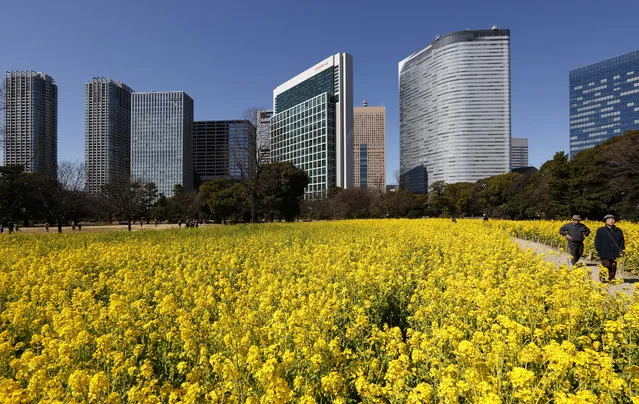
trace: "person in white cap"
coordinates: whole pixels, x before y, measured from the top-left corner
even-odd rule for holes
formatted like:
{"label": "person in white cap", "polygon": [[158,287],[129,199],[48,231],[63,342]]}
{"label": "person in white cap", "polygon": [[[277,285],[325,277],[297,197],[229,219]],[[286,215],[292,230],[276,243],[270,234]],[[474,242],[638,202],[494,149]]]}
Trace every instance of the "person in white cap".
{"label": "person in white cap", "polygon": [[586,237],[590,236],[590,229],[582,223],[581,224],[582,218],[578,215],[574,215],[571,222],[564,225],[559,229],[559,233],[568,240],[568,250],[571,255],[571,264],[575,265],[579,260],[583,254],[584,247],[583,243]]}
{"label": "person in white cap", "polygon": [[[623,255],[625,248],[624,232],[615,225],[617,218],[611,214],[606,214],[603,219],[606,224],[597,230],[594,242],[595,248],[601,260],[601,265],[608,269],[608,282],[612,281],[615,277],[617,266],[616,259]],[[604,277],[600,275],[600,281],[605,282]]]}

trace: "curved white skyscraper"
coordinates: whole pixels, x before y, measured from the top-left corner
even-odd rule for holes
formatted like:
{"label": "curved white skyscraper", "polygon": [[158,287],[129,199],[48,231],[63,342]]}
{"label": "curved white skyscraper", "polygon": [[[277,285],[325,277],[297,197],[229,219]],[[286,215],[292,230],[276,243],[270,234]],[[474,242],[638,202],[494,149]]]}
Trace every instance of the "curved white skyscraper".
{"label": "curved white skyscraper", "polygon": [[470,182],[510,171],[511,120],[510,115],[510,30],[493,28],[489,30],[470,30],[455,32],[439,37],[423,49],[413,54],[399,63],[400,139],[400,170],[402,178],[410,191],[417,193],[427,192],[429,186],[438,181],[449,183]]}

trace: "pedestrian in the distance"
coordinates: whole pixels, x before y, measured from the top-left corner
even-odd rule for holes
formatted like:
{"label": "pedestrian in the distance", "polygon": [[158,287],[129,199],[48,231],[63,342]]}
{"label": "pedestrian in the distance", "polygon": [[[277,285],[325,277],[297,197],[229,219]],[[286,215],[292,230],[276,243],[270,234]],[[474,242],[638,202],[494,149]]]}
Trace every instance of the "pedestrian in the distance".
{"label": "pedestrian in the distance", "polygon": [[[601,265],[608,270],[608,281],[610,282],[615,278],[617,266],[616,260],[623,255],[625,248],[625,243],[623,231],[616,226],[616,217],[611,214],[607,214],[603,219],[605,225],[601,227],[597,230],[594,242],[595,248],[601,260]],[[600,272],[600,281],[605,282],[605,279]]]}
{"label": "pedestrian in the distance", "polygon": [[568,241],[568,250],[571,255],[571,265],[575,265],[583,255],[584,246],[583,245],[585,238],[590,235],[590,229],[582,223],[581,224],[582,218],[578,215],[574,215],[571,222],[564,225],[559,229],[559,234],[565,237]]}

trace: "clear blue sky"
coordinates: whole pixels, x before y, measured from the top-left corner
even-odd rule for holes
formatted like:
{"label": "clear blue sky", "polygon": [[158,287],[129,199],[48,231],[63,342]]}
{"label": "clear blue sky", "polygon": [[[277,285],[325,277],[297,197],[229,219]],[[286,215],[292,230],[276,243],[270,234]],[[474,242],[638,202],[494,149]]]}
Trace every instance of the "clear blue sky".
{"label": "clear blue sky", "polygon": [[428,44],[437,35],[465,29],[510,28],[511,35],[512,137],[529,137],[530,165],[540,166],[557,151],[568,151],[568,72],[575,68],[638,49],[637,18],[639,14],[639,1],[460,1],[259,1],[165,1],[157,0],[67,1],[5,1],[0,7],[0,70],[37,70],[53,76],[57,82],[59,95],[59,160],[84,160],[84,84],[97,75],[122,81],[137,91],[185,90],[195,101],[195,120],[238,119],[248,107],[272,105],[272,90],[281,83],[334,53],[347,52],[353,55],[355,106],[367,99],[370,105],[385,105],[387,109],[387,182],[394,183],[394,172],[399,168],[399,133],[397,77],[398,62]]}

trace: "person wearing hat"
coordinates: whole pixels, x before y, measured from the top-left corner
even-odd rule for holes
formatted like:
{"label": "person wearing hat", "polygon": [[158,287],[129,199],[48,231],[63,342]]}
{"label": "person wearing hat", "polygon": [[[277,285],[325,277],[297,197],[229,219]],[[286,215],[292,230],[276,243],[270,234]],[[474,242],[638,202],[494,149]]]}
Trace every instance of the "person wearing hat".
{"label": "person wearing hat", "polygon": [[582,218],[578,215],[574,215],[571,222],[564,225],[559,229],[559,234],[565,237],[568,241],[568,250],[571,255],[571,264],[575,265],[579,260],[583,254],[583,243],[586,237],[590,236],[590,229],[582,223],[581,224]]}
{"label": "person wearing hat", "polygon": [[[611,214],[606,214],[603,219],[605,225],[601,227],[597,230],[594,242],[595,248],[601,260],[601,265],[608,269],[608,281],[612,281],[615,277],[617,266],[616,259],[623,255],[625,248],[625,243],[623,231],[616,226],[616,217]],[[605,281],[600,273],[600,281]]]}

